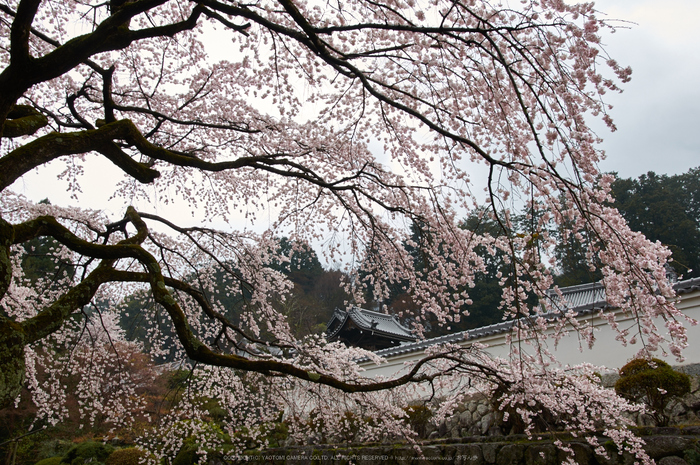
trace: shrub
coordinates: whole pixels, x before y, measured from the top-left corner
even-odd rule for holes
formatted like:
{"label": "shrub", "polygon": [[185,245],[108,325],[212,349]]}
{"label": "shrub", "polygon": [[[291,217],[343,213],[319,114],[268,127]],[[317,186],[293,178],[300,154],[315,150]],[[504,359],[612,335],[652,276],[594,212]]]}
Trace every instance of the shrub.
{"label": "shrub", "polygon": [[684,458],[688,465],[700,465],[700,453],[693,449],[689,449],[684,452]]}
{"label": "shrub", "polygon": [[56,457],[52,457],[41,460],[34,465],[58,465],[60,464],[62,460],[62,456],[54,456]]}
{"label": "shrub", "polygon": [[147,453],[139,449],[133,447],[115,450],[105,461],[105,465],[139,465],[143,459],[147,457]]}
{"label": "shrub", "polygon": [[181,389],[187,386],[188,379],[191,373],[190,370],[179,369],[169,373],[167,381],[167,387],[170,389]]}
{"label": "shrub", "polygon": [[670,402],[690,392],[691,385],[689,376],[674,370],[666,363],[658,359],[647,360],[643,359],[634,359],[620,369],[620,377],[615,385],[615,390],[618,395],[634,402],[642,402],[649,408],[650,414],[657,426],[667,426],[671,418],[666,411]]}
{"label": "shrub", "polygon": [[198,450],[198,446],[192,442],[187,442],[187,440],[178,453],[173,462],[173,465],[191,465],[198,464],[201,457],[197,452]]}
{"label": "shrub", "polygon": [[280,447],[284,445],[284,441],[288,438],[289,434],[289,428],[287,424],[282,422],[277,422],[273,425],[267,427],[263,429],[264,433],[264,438],[268,440],[269,447]]}
{"label": "shrub", "polygon": [[68,452],[75,444],[68,440],[56,439],[48,439],[32,444],[34,457],[39,458],[60,458]]}
{"label": "shrub", "polygon": [[431,410],[426,405],[415,405],[403,408],[407,415],[405,422],[422,438],[426,438],[430,420],[433,415]]}
{"label": "shrub", "polygon": [[110,454],[115,451],[113,447],[102,443],[91,441],[86,441],[71,448],[62,459],[61,463],[67,463],[73,465],[82,465],[86,463],[104,462]]}

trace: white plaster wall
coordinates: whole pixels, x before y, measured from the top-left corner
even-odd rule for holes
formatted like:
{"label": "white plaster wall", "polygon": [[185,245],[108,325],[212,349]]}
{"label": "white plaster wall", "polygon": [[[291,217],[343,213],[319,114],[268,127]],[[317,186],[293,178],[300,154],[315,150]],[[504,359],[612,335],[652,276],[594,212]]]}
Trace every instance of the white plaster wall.
{"label": "white plaster wall", "polygon": [[[584,341],[579,342],[578,333],[572,332],[561,340],[556,348],[552,345],[548,347],[563,365],[576,365],[584,362],[606,367],[611,370],[617,370],[633,358],[640,348],[640,343],[624,346],[615,339],[617,333],[612,330],[606,321],[595,314],[582,316],[582,321],[589,321],[595,328],[596,342],[591,350]],[[367,377],[395,377],[406,372],[405,363],[420,359],[425,353],[420,351],[413,353],[400,355],[388,358],[387,362],[378,366],[370,362],[363,364]],[[684,353],[685,361],[679,362],[670,355],[664,360],[673,365],[700,363],[700,325],[692,326],[685,322],[689,345]],[[489,345],[487,350],[492,356],[507,358],[511,348],[505,344],[505,333],[465,341],[461,344],[468,345],[475,341]],[[683,294],[677,306],[684,314],[700,322],[700,290],[687,294]],[[635,323],[632,318],[624,316],[618,313],[617,320],[621,328],[631,327]],[[664,326],[663,321],[658,321],[657,326],[663,330]],[[656,354],[657,358],[663,358],[660,354]]]}

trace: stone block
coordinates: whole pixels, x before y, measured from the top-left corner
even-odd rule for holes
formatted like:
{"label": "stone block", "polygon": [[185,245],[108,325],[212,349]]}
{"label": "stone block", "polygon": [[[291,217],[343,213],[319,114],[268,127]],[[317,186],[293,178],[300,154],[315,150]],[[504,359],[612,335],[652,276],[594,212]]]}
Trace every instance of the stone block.
{"label": "stone block", "polygon": [[529,446],[525,450],[525,465],[556,465],[559,463],[557,449],[553,444],[534,444]]}
{"label": "stone block", "polygon": [[484,460],[481,447],[477,445],[460,445],[455,448],[454,463],[456,465],[484,465]]}
{"label": "stone block", "polygon": [[[593,463],[594,452],[591,446],[587,444],[574,442],[566,445],[572,450],[574,462],[581,465]],[[557,448],[557,458],[559,463],[564,462],[569,455],[566,451]]]}
{"label": "stone block", "polygon": [[481,403],[476,407],[476,409],[477,413],[482,416],[486,414],[491,410],[490,407],[485,404]]}
{"label": "stone block", "polygon": [[675,456],[668,456],[670,457],[665,457],[658,461],[657,464],[660,465],[689,465],[687,461],[679,457]]}
{"label": "stone block", "polygon": [[500,448],[497,455],[496,461],[496,465],[521,465],[524,459],[524,455],[525,445],[521,444],[509,444]]}
{"label": "stone block", "polygon": [[675,455],[682,456],[684,450],[693,448],[696,441],[690,438],[682,436],[650,436],[644,438],[646,443],[645,450],[651,458],[658,460],[664,457]]}
{"label": "stone block", "polygon": [[465,410],[460,414],[459,419],[460,425],[465,427],[470,426],[473,424],[473,418],[472,414],[469,410]]}
{"label": "stone block", "polygon": [[420,459],[420,463],[431,464],[444,464],[449,462],[444,460],[443,453],[443,446],[431,445],[433,446],[424,446],[422,449],[423,455]]}
{"label": "stone block", "polygon": [[439,437],[445,437],[448,433],[448,429],[447,424],[445,420],[442,420],[438,426],[438,433]]}
{"label": "stone block", "polygon": [[482,452],[484,459],[485,463],[490,464],[496,463],[498,448],[497,444],[490,443],[486,443],[481,445]]}

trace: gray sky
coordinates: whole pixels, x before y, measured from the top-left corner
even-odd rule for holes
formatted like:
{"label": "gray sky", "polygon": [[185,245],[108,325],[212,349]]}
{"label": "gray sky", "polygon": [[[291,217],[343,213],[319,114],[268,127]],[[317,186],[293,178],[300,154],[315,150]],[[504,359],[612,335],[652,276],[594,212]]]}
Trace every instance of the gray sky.
{"label": "gray sky", "polygon": [[608,14],[600,18],[622,19],[636,23],[603,38],[607,52],[621,64],[633,67],[632,81],[626,84],[621,95],[608,95],[608,101],[615,106],[611,113],[619,130],[613,134],[602,128],[598,133],[605,141],[602,147],[606,150],[607,158],[600,166],[605,171],[617,171],[621,177],[636,177],[648,171],[654,171],[659,174],[678,174],[700,165],[700,51],[700,0],[600,0],[595,2],[598,10]]}
{"label": "gray sky", "polygon": [[[617,171],[621,177],[636,177],[651,170],[659,174],[678,174],[700,165],[700,81],[700,26],[700,0],[600,0],[595,3],[598,10],[605,13],[605,18],[625,20],[636,24],[617,23],[624,26],[615,33],[604,35],[603,41],[609,54],[621,64],[633,68],[632,82],[626,83],[623,94],[607,94],[607,101],[615,106],[611,113],[619,129],[612,134],[602,124],[595,126],[604,141],[602,146],[608,157],[600,166],[603,171]],[[37,201],[48,197],[55,203],[63,205],[77,203],[65,192],[66,182],[55,183],[55,170],[42,170],[42,175],[30,174],[15,184],[14,189]],[[83,176],[81,180],[86,196],[81,196],[81,206],[110,209],[104,202],[106,181],[99,176]],[[92,162],[91,174],[108,168],[109,161]],[[122,206],[118,201],[117,211],[121,216]]]}

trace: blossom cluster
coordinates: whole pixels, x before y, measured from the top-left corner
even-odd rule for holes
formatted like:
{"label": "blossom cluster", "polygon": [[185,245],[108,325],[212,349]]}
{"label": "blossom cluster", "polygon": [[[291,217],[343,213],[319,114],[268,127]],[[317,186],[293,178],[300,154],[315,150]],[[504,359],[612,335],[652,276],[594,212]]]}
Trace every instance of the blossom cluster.
{"label": "blossom cluster", "polygon": [[[402,407],[429,392],[458,392],[476,377],[482,390],[495,393],[505,413],[516,412],[531,432],[534,412],[548,412],[552,420],[584,433],[603,426],[620,448],[628,447],[644,462],[638,443],[616,419],[616,399],[597,386],[589,367],[561,370],[552,359],[546,343],[574,330],[590,345],[594,334],[552,304],[555,228],[585,245],[587,266],[601,270],[608,304],[635,318],[634,328],[623,328],[608,314],[622,344],[640,341],[642,357],[660,351],[680,358],[688,338],[664,269],[671,252],[630,229],[613,206],[609,176],[599,173],[598,138],[585,123],[591,114],[615,129],[603,96],[629,80],[631,71],[606,55],[600,36],[614,27],[599,18],[592,3],[570,5],[561,0],[529,0],[514,8],[487,0],[356,0],[348,1],[260,0],[252,3],[155,1],[111,2],[7,0],[0,8],[0,315],[2,348],[25,357],[0,362],[15,384],[2,392],[4,406],[25,380],[42,417],[53,423],[66,417],[66,390],[78,396],[78,416],[88,424],[104,420],[119,426],[141,414],[128,364],[130,354],[143,350],[156,358],[169,354],[195,362],[186,393],[141,443],[160,457],[171,456],[193,437],[205,452],[222,447],[224,435],[239,448],[265,445],[266,433],[282,416],[296,441],[353,433],[359,441],[410,436]],[[357,359],[376,355],[313,337],[299,341],[281,307],[294,285],[272,265],[291,260],[279,247],[282,235],[305,246],[320,244],[324,260],[345,268],[348,306],[384,301],[398,288],[416,304],[403,314],[419,339],[433,326],[447,326],[469,316],[470,292],[495,255],[503,258],[500,302],[506,318],[523,318],[529,325],[516,326],[514,337],[534,344],[527,353],[514,343],[509,360],[492,360],[486,348],[434,348],[401,378],[375,381],[363,377]],[[79,208],[32,202],[11,191],[31,172],[55,165],[76,202],[84,198],[80,185],[94,155],[109,164],[100,175],[123,206],[115,215]],[[132,301],[144,298],[137,310],[149,342],[143,348],[127,341],[118,327]],[[497,225],[498,235],[461,228],[461,219],[475,212]],[[50,258],[43,277],[30,274],[27,257],[38,247]],[[207,407],[213,398],[220,404],[224,427],[212,424]],[[514,232],[518,216],[527,218],[527,232]]]}

